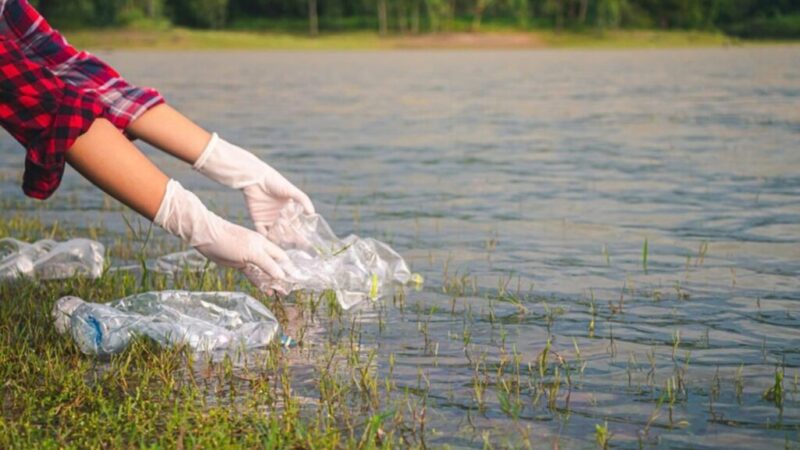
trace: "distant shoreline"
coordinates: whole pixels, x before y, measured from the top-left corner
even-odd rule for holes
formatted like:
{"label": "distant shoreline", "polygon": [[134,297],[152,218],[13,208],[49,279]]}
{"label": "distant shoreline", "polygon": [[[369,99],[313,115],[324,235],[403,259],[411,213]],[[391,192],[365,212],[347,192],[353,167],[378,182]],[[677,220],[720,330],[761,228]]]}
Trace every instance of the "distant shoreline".
{"label": "distant shoreline", "polygon": [[720,33],[688,31],[632,30],[618,30],[601,32],[545,31],[520,32],[514,31],[427,33],[416,35],[393,35],[382,37],[376,33],[360,32],[327,33],[314,37],[298,34],[268,32],[199,30],[179,28],[170,28],[162,30],[128,29],[67,30],[63,33],[75,47],[97,50],[132,49],[175,50],[222,50],[229,49],[276,50],[382,50],[405,49],[546,49],[569,48],[680,48],[741,46],[779,44],[800,44],[799,40],[777,41],[745,40],[730,37]]}

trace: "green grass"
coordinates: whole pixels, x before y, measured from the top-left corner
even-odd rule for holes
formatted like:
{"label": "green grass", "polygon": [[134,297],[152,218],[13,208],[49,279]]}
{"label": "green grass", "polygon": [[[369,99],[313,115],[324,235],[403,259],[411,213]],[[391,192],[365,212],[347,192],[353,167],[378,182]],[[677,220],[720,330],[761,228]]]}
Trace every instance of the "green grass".
{"label": "green grass", "polygon": [[[292,317],[302,317],[292,334],[301,342],[298,348],[288,351],[276,347],[248,356],[246,363],[236,362],[237,355],[215,360],[182,348],[161,348],[144,338],[136,339],[126,351],[105,361],[83,355],[69,337],[57,335],[49,312],[58,298],[69,294],[100,302],[154,289],[225,290],[245,291],[267,304],[286,326],[290,311],[278,300],[260,294],[231,270],[215,270],[202,275],[184,273],[172,282],[163,276],[147,276],[144,281],[128,273],[109,273],[97,280],[75,279],[40,283],[28,280],[0,283],[0,402],[0,448],[123,448],[134,447],[181,448],[373,448],[380,445],[389,447],[397,441],[393,428],[413,429],[413,424],[404,426],[405,416],[381,402],[369,361],[359,354],[352,337],[342,339],[342,345],[327,344],[312,357],[305,355],[305,316],[318,312],[331,320],[339,318],[328,297],[296,297]],[[0,219],[0,235],[32,240],[48,237],[59,239],[86,233],[10,214]],[[299,361],[312,364],[320,384],[318,392],[310,401],[295,392],[291,366]],[[127,239],[119,241],[109,253],[125,253],[135,258],[140,249],[139,234],[132,229]],[[364,387],[375,386],[366,396]]]}
{"label": "green grass", "polygon": [[377,33],[366,31],[323,32],[319,37],[311,37],[301,32],[281,31],[264,32],[231,30],[218,31],[177,28],[148,28],[77,30],[65,32],[71,43],[80,48],[99,49],[153,49],[157,50],[220,49],[311,50],[364,50],[410,48],[662,48],[685,47],[711,47],[735,44],[739,45],[751,42],[729,37],[721,33],[685,31],[628,30],[601,31],[597,30],[556,32],[548,30],[526,32],[516,31],[511,28],[487,26],[479,33],[458,32],[454,33],[426,33],[418,35],[391,35],[381,38]]}
{"label": "green grass", "polygon": [[582,32],[564,32],[560,33],[550,32],[544,34],[544,39],[548,46],[562,48],[673,48],[696,47],[715,47],[736,44],[744,44],[741,40],[729,37],[721,33],[692,31],[629,30],[591,30]]}
{"label": "green grass", "polygon": [[196,49],[200,50],[215,49],[274,49],[317,50],[350,49],[376,49],[384,45],[375,33],[358,32],[324,35],[314,38],[300,34],[282,33],[260,33],[244,31],[213,31],[172,28],[164,30],[77,30],[65,33],[72,44],[79,48],[104,49],[157,49],[183,50]]}

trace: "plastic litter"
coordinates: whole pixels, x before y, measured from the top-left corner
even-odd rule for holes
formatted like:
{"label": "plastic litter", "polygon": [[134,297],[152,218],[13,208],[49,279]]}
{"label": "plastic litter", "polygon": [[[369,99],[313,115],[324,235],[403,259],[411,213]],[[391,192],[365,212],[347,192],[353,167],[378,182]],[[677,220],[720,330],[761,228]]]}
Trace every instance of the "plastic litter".
{"label": "plastic litter", "polygon": [[[216,264],[210,261],[194,249],[172,253],[149,260],[145,261],[145,266],[148,271],[155,273],[160,273],[165,275],[174,276],[184,272],[197,273],[215,268]],[[127,264],[129,265],[111,266],[108,272],[127,272],[140,273],[142,269],[141,264]]]}
{"label": "plastic litter", "polygon": [[118,353],[125,349],[135,335],[144,335],[163,345],[185,344],[195,351],[209,351],[251,349],[267,346],[277,334],[280,326],[274,315],[262,304],[246,294],[235,292],[194,292],[173,290],[137,294],[104,304],[86,302],[78,297],[70,296],[59,299],[55,304],[52,312],[56,328],[61,334],[69,332],[83,353],[102,356]]}
{"label": "plastic litter", "polygon": [[14,279],[22,277],[34,277],[42,280],[63,279],[75,276],[83,276],[91,278],[98,278],[102,275],[104,263],[104,247],[101,243],[87,239],[73,239],[62,242],[46,239],[31,244],[11,238],[2,238],[0,242],[0,279]]}
{"label": "plastic litter", "polygon": [[291,262],[284,265],[288,280],[266,279],[259,288],[263,290],[270,289],[285,293],[303,289],[316,292],[331,290],[335,292],[337,300],[343,309],[348,309],[366,299],[374,300],[390,293],[395,285],[401,285],[412,281],[421,283],[421,276],[411,273],[403,258],[386,244],[371,238],[360,238],[352,234],[340,240],[320,214],[307,215],[299,205],[291,201],[280,213],[279,217],[267,234],[270,239],[285,250]]}
{"label": "plastic litter", "polygon": [[[40,240],[33,243],[28,243],[12,238],[2,238],[0,242],[0,280],[24,277],[32,277],[42,280],[66,279],[75,276],[83,276],[94,279],[102,275],[105,261],[104,257],[105,247],[99,242],[88,239],[78,238],[60,242],[48,239]],[[185,251],[171,253],[146,262],[147,269],[153,272],[174,275],[185,271],[198,272],[216,267],[214,263],[209,261],[195,249]],[[140,265],[112,266],[108,271],[135,271],[140,269]]]}
{"label": "plastic litter", "polygon": [[148,269],[160,273],[171,274],[175,274],[185,271],[194,272],[198,272],[216,267],[214,263],[210,261],[195,249],[179,252],[165,255],[157,258],[152,266],[149,265]]}
{"label": "plastic litter", "polygon": [[286,348],[284,349],[293,348],[297,346],[297,341],[293,338],[285,334],[280,336],[280,341],[281,347]]}

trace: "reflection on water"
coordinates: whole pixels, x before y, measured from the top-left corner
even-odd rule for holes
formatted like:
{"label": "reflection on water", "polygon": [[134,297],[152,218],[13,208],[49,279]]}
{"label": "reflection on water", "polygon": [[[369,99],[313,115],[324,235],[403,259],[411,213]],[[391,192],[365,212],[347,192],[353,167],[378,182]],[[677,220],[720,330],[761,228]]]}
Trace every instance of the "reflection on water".
{"label": "reflection on water", "polygon": [[[378,369],[384,374],[389,353],[396,356],[394,372],[399,388],[417,388],[421,372],[428,388],[429,445],[482,446],[485,429],[500,446],[527,432],[535,444],[557,439],[565,446],[591,445],[595,426],[607,420],[616,445],[733,448],[774,446],[797,442],[800,413],[796,396],[800,353],[800,48],[645,51],[297,53],[177,53],[123,52],[104,55],[133,81],[160,88],[169,101],[205,126],[259,154],[303,187],[340,235],[352,231],[390,241],[427,280],[425,291],[410,294],[403,309],[389,302],[363,309],[363,344],[379,349]],[[102,197],[72,171],[45,210],[22,198],[18,183],[24,154],[8,136],[0,138],[4,211],[29,209],[46,220],[99,221],[119,232],[125,229],[119,213],[104,211]],[[180,163],[148,150],[163,168],[231,218],[245,217],[238,194],[221,190]],[[550,406],[543,384],[536,385],[538,361],[549,339],[551,352],[570,362],[571,389],[561,388]],[[522,406],[510,414],[500,392],[496,368],[511,358],[520,359]],[[786,399],[781,408],[761,396],[774,383],[776,367],[783,367]],[[481,408],[475,393],[475,366],[493,373]]]}

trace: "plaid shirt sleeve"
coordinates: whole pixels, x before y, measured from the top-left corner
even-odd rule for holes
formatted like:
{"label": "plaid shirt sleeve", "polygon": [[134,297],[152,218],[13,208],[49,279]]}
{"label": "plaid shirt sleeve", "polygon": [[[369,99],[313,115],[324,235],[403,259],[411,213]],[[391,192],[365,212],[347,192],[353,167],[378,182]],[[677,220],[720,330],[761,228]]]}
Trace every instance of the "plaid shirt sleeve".
{"label": "plaid shirt sleeve", "polygon": [[48,198],[59,185],[63,174],[66,150],[71,147],[75,140],[89,128],[95,119],[103,114],[103,107],[94,94],[82,92],[73,86],[67,85],[46,68],[27,59],[15,43],[4,39],[0,39],[0,124],[18,141],[26,148],[25,170],[23,178],[23,190],[26,195],[40,199]]}
{"label": "plaid shirt sleeve", "polygon": [[3,78],[0,82],[0,124],[27,149],[23,190],[27,195],[42,199],[49,197],[60,183],[64,168],[64,154],[78,137],[86,131],[96,117],[106,118],[122,131],[149,108],[164,102],[157,90],[130,85],[112,68],[88,52],[77,51],[25,0],[0,0],[0,72]]}

